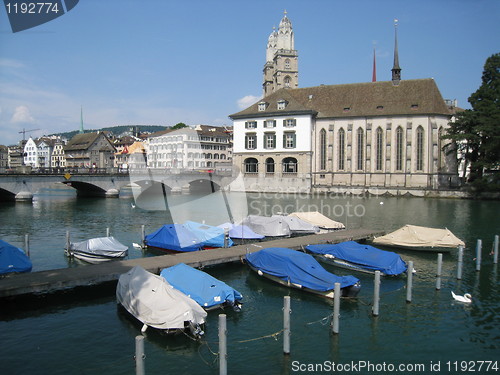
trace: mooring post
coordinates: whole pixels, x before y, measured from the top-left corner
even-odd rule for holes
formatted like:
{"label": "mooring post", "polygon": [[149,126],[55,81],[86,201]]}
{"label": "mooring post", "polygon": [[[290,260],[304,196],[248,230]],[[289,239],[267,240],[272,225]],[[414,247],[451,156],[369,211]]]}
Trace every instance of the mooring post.
{"label": "mooring post", "polygon": [[476,251],[476,271],[480,271],[481,265],[482,247],[482,240],[480,239],[477,240]]}
{"label": "mooring post", "polygon": [[380,291],[380,282],[381,284],[380,278],[381,274],[379,270],[375,271],[374,284],[374,295],[373,300],[372,314],[373,316],[377,316],[379,315],[379,311]]}
{"label": "mooring post", "polygon": [[141,225],[141,246],[144,246],[145,244],[145,225]]}
{"label": "mooring post", "polygon": [[229,246],[229,228],[225,227],[224,228],[224,248],[228,248]]}
{"label": "mooring post", "polygon": [[106,229],[106,237],[110,237],[110,229],[108,226]]}
{"label": "mooring post", "polygon": [[339,322],[340,302],[340,298],[341,294],[340,287],[340,283],[335,283],[334,292],[334,305],[333,314],[332,327],[332,331],[335,335],[339,333]]}
{"label": "mooring post", "polygon": [[436,278],[437,276],[436,283],[436,290],[440,290],[441,289],[441,285],[442,267],[443,254],[438,252],[437,262],[437,271]]}
{"label": "mooring post", "polygon": [[136,371],[136,375],[143,375],[145,374],[144,363],[145,356],[144,351],[144,336],[140,335],[139,335],[135,337],[135,353]]}
{"label": "mooring post", "polygon": [[68,229],[66,232],[66,250],[69,256],[70,252],[69,254],[70,248],[70,232]]}
{"label": "mooring post", "polygon": [[290,300],[290,296],[284,296],[284,303],[283,316],[284,320],[283,341],[283,351],[285,355],[289,355],[290,353],[290,337],[291,333],[290,326],[290,312],[291,314],[290,306],[291,302]]}
{"label": "mooring post", "polygon": [[227,335],[226,326],[226,314],[219,314],[219,371],[219,375],[227,375],[227,346],[226,333]]}
{"label": "mooring post", "polygon": [[412,289],[413,269],[413,261],[409,261],[408,263],[407,276],[407,291],[406,302],[409,303],[412,301]]}
{"label": "mooring post", "polygon": [[463,255],[464,248],[461,244],[458,248],[458,256],[457,275],[457,280],[461,280],[462,278],[463,257]]}
{"label": "mooring post", "polygon": [[494,246],[493,253],[493,264],[497,264],[498,262],[499,243],[499,235],[495,235],[494,237],[494,241],[493,248]]}
{"label": "mooring post", "polygon": [[25,234],[25,252],[28,257],[30,257],[29,239],[29,234]]}

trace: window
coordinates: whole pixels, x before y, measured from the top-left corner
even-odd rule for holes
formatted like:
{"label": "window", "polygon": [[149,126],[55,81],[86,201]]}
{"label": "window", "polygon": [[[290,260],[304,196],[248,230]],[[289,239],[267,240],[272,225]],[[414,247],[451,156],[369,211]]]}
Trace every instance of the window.
{"label": "window", "polygon": [[267,107],[267,103],[265,102],[259,102],[258,105],[258,111],[265,111]]}
{"label": "window", "polygon": [[398,171],[402,171],[403,169],[403,129],[399,126],[396,131],[396,170]]}
{"label": "window", "polygon": [[245,139],[245,148],[249,150],[251,150],[256,149],[257,145],[257,139],[256,134],[246,134]]}
{"label": "window", "polygon": [[384,168],[382,168],[383,164],[383,133],[382,129],[378,126],[376,133],[376,170],[380,171]]}
{"label": "window", "polygon": [[267,158],[265,162],[266,166],[266,173],[271,174],[273,174],[275,171],[275,163],[273,158]]}
{"label": "window", "polygon": [[423,163],[424,141],[424,131],[421,125],[417,128],[417,132],[416,134],[417,138],[416,151],[416,167],[417,171],[423,171]]}
{"label": "window", "polygon": [[257,128],[257,121],[248,121],[246,122],[245,123],[245,128],[248,129],[253,129]]}
{"label": "window", "polygon": [[264,148],[269,149],[274,149],[276,146],[276,137],[275,133],[265,133],[264,136]]}
{"label": "window", "polygon": [[244,167],[245,173],[258,173],[258,162],[256,158],[246,158],[244,162]]}
{"label": "window", "polygon": [[265,120],[264,125],[265,128],[272,128],[276,127],[276,120]]}
{"label": "window", "polygon": [[288,76],[287,75],[284,79],[284,86],[287,88],[291,87],[290,86],[291,78]]}
{"label": "window", "polygon": [[296,146],[296,136],[295,132],[285,132],[283,135],[283,147],[288,149],[297,147]]}
{"label": "window", "polygon": [[296,119],[284,119],[283,122],[283,126],[286,127],[295,127],[296,125]]}
{"label": "window", "polygon": [[286,157],[288,158],[284,158],[282,162],[283,169],[283,173],[286,174],[296,174],[297,172],[297,165],[298,167],[297,159],[296,159],[292,157]]}
{"label": "window", "polygon": [[286,105],[287,105],[287,101],[283,100],[279,100],[277,103],[277,108],[278,110],[282,110],[285,109]]}
{"label": "window", "polygon": [[357,169],[362,171],[364,162],[363,158],[364,154],[364,136],[363,131],[360,127],[357,132]]}
{"label": "window", "polygon": [[286,59],[285,62],[285,69],[289,70],[290,68],[290,59]]}
{"label": "window", "polygon": [[338,132],[338,169],[340,170],[344,170],[345,168],[345,133],[344,129],[340,128]]}
{"label": "window", "polygon": [[326,150],[327,152],[326,146],[327,148],[326,141],[326,133],[325,129],[321,129],[320,134],[319,146],[320,148],[320,170],[326,170]]}
{"label": "window", "polygon": [[444,158],[443,157],[444,150],[443,149],[443,139],[442,141],[443,133],[443,127],[440,127],[438,131],[438,138],[437,142],[438,151],[437,149],[438,155],[438,170],[440,170],[444,167],[443,162]]}

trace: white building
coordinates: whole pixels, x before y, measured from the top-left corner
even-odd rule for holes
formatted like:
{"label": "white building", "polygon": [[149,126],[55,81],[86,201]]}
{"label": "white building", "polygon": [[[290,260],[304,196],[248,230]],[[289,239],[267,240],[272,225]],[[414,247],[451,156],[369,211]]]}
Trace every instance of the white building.
{"label": "white building", "polygon": [[24,156],[23,161],[24,165],[30,166],[34,168],[38,168],[39,166],[38,153],[38,148],[36,142],[30,137],[26,142],[24,146]]}

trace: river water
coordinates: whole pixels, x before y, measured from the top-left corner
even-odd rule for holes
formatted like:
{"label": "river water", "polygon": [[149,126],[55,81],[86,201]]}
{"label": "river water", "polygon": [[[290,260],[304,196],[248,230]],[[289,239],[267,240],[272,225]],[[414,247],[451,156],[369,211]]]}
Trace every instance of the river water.
{"label": "river water", "polygon": [[[383,197],[350,197],[327,195],[248,194],[230,193],[226,198],[218,193],[203,197],[186,195],[168,196],[168,212],[164,201],[152,197],[136,202],[129,195],[116,199],[78,198],[70,194],[41,194],[31,203],[0,203],[0,239],[24,248],[24,234],[30,234],[30,251],[34,271],[86,265],[66,259],[63,251],[67,230],[74,241],[105,235],[107,226],[118,240],[130,246],[129,258],[156,255],[135,250],[131,245],[141,240],[141,226],[145,225],[147,234],[167,222],[181,222],[188,219],[216,224],[251,213],[268,215],[280,212],[319,210],[351,228],[359,227],[391,231],[407,224],[447,227],[466,242],[463,277],[461,281],[456,280],[457,253],[444,254],[442,290],[435,291],[436,254],[399,251],[404,259],[414,261],[416,270],[412,303],[406,303],[405,278],[382,279],[380,313],[376,318],[371,316],[373,285],[372,275],[354,274],[363,282],[359,298],[341,301],[340,334],[331,335],[328,318],[333,308],[332,303],[319,297],[284,288],[252,273],[245,265],[235,264],[212,267],[204,270],[240,291],[244,297],[243,311],[237,313],[227,310],[228,352],[228,374],[263,374],[325,373],[342,370],[346,373],[387,373],[394,367],[400,373],[487,373],[500,372],[500,363],[478,362],[500,360],[500,303],[497,265],[493,265],[490,253],[494,235],[500,233],[498,225],[500,202],[463,200]],[[27,305],[8,304],[0,308],[0,367],[3,374],[134,374],[134,360],[135,336],[140,334],[140,327],[117,307],[113,288],[100,288],[49,300],[42,297]],[[218,310],[208,313],[204,342],[196,343],[184,336],[167,337],[150,331],[145,340],[146,374],[217,374]],[[283,298],[291,295],[291,355],[282,355]],[[481,272],[475,272],[475,246],[477,238],[483,240],[483,261]],[[473,304],[465,305],[452,301],[451,292],[473,294]],[[345,273],[326,265],[328,270],[338,274]]]}

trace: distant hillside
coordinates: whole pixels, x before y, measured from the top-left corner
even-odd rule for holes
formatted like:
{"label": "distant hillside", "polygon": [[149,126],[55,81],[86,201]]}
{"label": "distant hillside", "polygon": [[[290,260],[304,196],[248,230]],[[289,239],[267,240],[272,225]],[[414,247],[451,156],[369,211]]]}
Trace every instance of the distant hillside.
{"label": "distant hillside", "polygon": [[[120,125],[118,126],[106,127],[99,129],[85,129],[85,133],[101,131],[107,131],[111,132],[114,136],[118,136],[126,132],[134,132],[143,133],[148,132],[152,133],[158,131],[164,130],[168,127],[165,126],[153,125]],[[67,139],[70,139],[80,131],[75,130],[74,131],[68,132],[51,134],[51,135],[60,136]]]}

